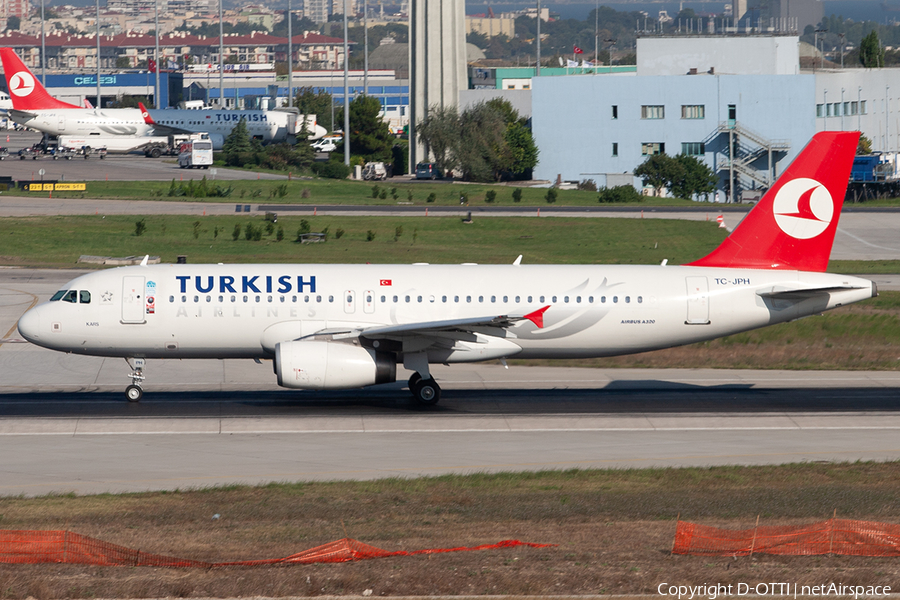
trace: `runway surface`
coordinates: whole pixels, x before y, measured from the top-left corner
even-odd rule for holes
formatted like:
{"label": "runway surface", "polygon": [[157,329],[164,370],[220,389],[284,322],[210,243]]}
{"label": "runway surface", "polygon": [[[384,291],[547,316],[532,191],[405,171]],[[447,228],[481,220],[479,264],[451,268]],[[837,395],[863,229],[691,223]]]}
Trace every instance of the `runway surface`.
{"label": "runway surface", "polygon": [[402,382],[363,390],[317,393],[278,389],[269,362],[226,360],[148,361],[144,401],[130,405],[123,396],[129,370],[123,360],[64,355],[19,342],[13,327],[16,319],[35,301],[45,299],[74,274],[60,271],[0,269],[0,329],[11,332],[0,341],[0,495],[139,491],[278,481],[350,479],[547,469],[778,463],[804,461],[897,460],[900,456],[900,373],[689,370],[608,370],[480,365],[436,366],[433,372],[445,391],[440,405],[428,409],[413,404]]}

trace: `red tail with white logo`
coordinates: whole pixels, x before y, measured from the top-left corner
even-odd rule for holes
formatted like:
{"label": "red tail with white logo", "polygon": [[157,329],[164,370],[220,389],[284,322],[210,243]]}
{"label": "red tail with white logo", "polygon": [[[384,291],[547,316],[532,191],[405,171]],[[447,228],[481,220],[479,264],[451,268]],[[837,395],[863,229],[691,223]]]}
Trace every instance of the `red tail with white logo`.
{"label": "red tail with white logo", "polygon": [[0,48],[0,55],[10,95],[14,110],[27,111],[32,110],[70,108],[82,108],[82,107],[63,102],[52,97],[28,69],[11,48]]}
{"label": "red tail with white logo", "polygon": [[799,270],[824,272],[827,267],[859,137],[859,132],[821,132],[816,134],[791,164],[733,232],[712,253],[687,266]]}

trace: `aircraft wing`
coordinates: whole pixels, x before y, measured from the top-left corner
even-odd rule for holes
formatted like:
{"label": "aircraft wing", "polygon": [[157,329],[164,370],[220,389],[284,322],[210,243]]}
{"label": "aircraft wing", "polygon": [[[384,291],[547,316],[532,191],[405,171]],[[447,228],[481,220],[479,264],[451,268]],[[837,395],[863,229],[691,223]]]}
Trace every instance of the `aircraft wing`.
{"label": "aircraft wing", "polygon": [[543,315],[549,305],[530,313],[521,315],[497,315],[480,317],[420,322],[356,329],[330,328],[316,332],[313,336],[328,335],[338,338],[360,337],[371,340],[384,339],[399,340],[403,338],[436,336],[442,338],[465,337],[472,334],[489,332],[493,329],[498,332],[525,320],[531,321],[540,328],[543,327]]}
{"label": "aircraft wing", "polygon": [[195,132],[183,128],[160,124],[155,122],[142,102],[139,102],[139,107],[145,123],[153,127],[155,132],[160,135],[181,134],[189,134]]}

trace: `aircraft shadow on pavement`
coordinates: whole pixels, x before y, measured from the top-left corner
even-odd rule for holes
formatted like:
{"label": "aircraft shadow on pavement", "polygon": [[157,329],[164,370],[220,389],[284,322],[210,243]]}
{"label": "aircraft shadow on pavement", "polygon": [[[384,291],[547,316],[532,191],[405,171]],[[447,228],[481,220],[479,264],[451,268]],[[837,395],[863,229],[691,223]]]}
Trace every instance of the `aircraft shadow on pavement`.
{"label": "aircraft shadow on pavement", "polygon": [[435,406],[419,406],[400,383],[358,390],[316,392],[282,391],[154,391],[149,387],[141,403],[129,403],[121,392],[44,392],[0,394],[0,418],[27,417],[111,418],[132,417],[266,417],[410,415],[414,416],[567,415],[678,414],[752,414],[798,412],[820,414],[851,412],[895,412],[900,410],[898,388],[753,388],[748,384],[729,384],[718,386],[698,386],[660,381],[614,382],[603,388],[581,389],[532,389],[444,390],[441,402]]}

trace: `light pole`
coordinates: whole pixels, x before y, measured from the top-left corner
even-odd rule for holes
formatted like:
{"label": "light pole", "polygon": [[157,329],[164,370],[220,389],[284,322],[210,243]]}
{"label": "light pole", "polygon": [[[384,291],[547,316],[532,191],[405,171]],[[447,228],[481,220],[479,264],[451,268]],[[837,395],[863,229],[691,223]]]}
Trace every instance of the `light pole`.
{"label": "light pole", "polygon": [[843,71],[844,65],[844,47],[845,33],[840,33],[839,35],[841,43],[841,68]]}
{"label": "light pole", "polygon": [[45,22],[44,10],[45,2],[42,0],[41,3],[41,65],[42,85],[46,86],[45,72],[46,62],[45,37],[44,20]]}
{"label": "light pole", "polygon": [[347,0],[343,0],[343,22],[344,44],[344,133],[343,137],[344,147],[344,162],[349,168],[350,164],[350,137],[349,114],[349,54],[348,31]]}
{"label": "light pole", "polygon": [[224,0],[219,0],[218,6],[219,18],[219,85],[220,89],[219,94],[219,109],[224,108],[224,66],[223,15],[223,4]]}
{"label": "light pole", "polygon": [[[822,28],[824,29],[816,29],[815,32],[814,38],[816,50],[819,51],[818,46],[818,34],[827,32],[829,30]],[[820,54],[820,68],[823,69],[824,67],[824,36],[822,36],[823,42],[822,46],[822,50]]]}
{"label": "light pole", "polygon": [[101,75],[100,66],[100,7],[99,0],[96,0],[96,33],[97,39],[96,38],[97,55],[97,100],[96,107],[97,109],[101,108],[101,84],[100,73]]}
{"label": "light pole", "polygon": [[364,0],[364,95],[368,95],[368,40],[367,17],[367,0]]}
{"label": "light pole", "polygon": [[861,131],[861,116],[862,112],[861,95],[861,86],[859,86],[858,89],[857,115],[858,117],[858,130]]}
{"label": "light pole", "polygon": [[160,100],[160,71],[161,65],[159,45],[159,36],[160,38],[158,15],[158,6],[159,0],[154,0],[155,22],[155,57],[156,61],[155,80],[154,103],[157,109],[161,109]]}
{"label": "light pole", "polygon": [[541,48],[541,1],[537,0],[537,24],[536,47],[537,58],[535,76],[540,76]]}
{"label": "light pole", "polygon": [[845,88],[842,87],[841,90],[841,131],[844,131],[844,118],[845,114],[844,105],[844,98]]}
{"label": "light pole", "polygon": [[293,106],[293,96],[292,73],[293,69],[292,64],[292,19],[291,0],[288,0],[288,12],[287,16],[288,22],[288,106],[289,108]]}

